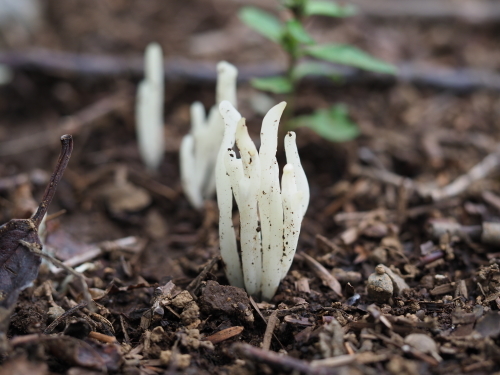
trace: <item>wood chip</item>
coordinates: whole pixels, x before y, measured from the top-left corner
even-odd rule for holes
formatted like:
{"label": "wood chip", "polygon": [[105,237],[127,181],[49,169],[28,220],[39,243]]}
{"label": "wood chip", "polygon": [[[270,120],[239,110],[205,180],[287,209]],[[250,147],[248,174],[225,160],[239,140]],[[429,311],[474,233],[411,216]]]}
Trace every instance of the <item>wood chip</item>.
{"label": "wood chip", "polygon": [[103,334],[98,332],[92,331],[91,331],[88,336],[89,337],[105,343],[117,343],[117,341],[116,337]]}
{"label": "wood chip", "polygon": [[295,318],[290,315],[288,315],[284,317],[284,321],[288,323],[297,325],[306,326],[310,326],[314,325],[309,319],[305,317],[299,318]]}
{"label": "wood chip", "polygon": [[276,310],[275,310],[268,319],[267,324],[266,330],[264,335],[262,347],[265,351],[270,349],[271,341],[273,335],[274,329],[279,320],[277,316],[278,311]]}
{"label": "wood chip", "polygon": [[448,283],[446,284],[445,284],[437,286],[430,291],[430,294],[433,295],[440,295],[450,293],[454,291],[455,291],[455,283]]}
{"label": "wood chip", "polygon": [[212,335],[205,338],[206,341],[210,341],[214,344],[221,342],[238,335],[244,330],[244,327],[240,326],[234,326],[236,327],[231,327],[220,331]]}

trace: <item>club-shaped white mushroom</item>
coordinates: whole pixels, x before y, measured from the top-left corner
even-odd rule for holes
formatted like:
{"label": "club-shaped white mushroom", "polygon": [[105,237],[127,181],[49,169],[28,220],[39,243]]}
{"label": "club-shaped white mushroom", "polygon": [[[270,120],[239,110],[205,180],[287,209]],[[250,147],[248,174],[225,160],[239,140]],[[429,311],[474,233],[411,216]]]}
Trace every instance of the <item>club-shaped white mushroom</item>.
{"label": "club-shaped white mushroom", "polygon": [[139,85],[136,103],[136,129],[140,154],[146,167],[151,170],[157,170],[162,160],[164,151],[164,135],[163,112],[164,90],[164,75],[162,51],[160,45],[156,43],[152,43],[147,46],[145,54],[145,78]]}
{"label": "club-shaped white mushroom", "polygon": [[180,159],[181,181],[185,195],[193,206],[198,209],[202,209],[204,200],[213,195],[215,191],[215,167],[218,153],[224,134],[224,122],[220,114],[218,107],[223,100],[229,101],[232,105],[236,107],[236,89],[237,69],[232,65],[223,61],[216,66],[218,74],[216,92],[216,105],[211,109],[207,119],[203,105],[199,102],[193,103],[191,107],[191,132],[183,138],[180,150]]}
{"label": "club-shaped white mushroom", "polygon": [[[295,143],[295,133],[289,132],[285,138],[285,147],[287,162],[283,172],[281,188],[279,182],[279,169],[276,159],[278,125],[286,103],[282,102],[271,109],[264,118],[261,133],[261,145],[259,153],[249,137],[245,122],[228,101],[221,103],[220,110],[226,125],[224,137],[227,142],[223,142],[219,154],[216,177],[220,217],[219,225],[221,254],[226,266],[226,273],[231,284],[238,286],[242,284],[250,295],[267,300],[273,297],[281,280],[285,277],[292,263],[300,232],[301,222],[309,201],[309,189],[306,177],[302,168]],[[239,254],[232,224],[232,190],[240,213],[240,240],[241,254]],[[242,159],[237,158],[233,148],[235,139]],[[232,281],[237,274],[237,281]]]}

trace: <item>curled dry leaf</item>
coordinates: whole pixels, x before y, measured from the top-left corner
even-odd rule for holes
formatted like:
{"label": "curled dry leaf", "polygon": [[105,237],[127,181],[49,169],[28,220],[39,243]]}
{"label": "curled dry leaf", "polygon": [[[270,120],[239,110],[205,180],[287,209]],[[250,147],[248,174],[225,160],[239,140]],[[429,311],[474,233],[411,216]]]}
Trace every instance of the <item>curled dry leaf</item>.
{"label": "curled dry leaf", "polygon": [[[0,308],[8,310],[13,307],[21,290],[31,283],[38,276],[38,269],[41,262],[41,258],[28,248],[20,243],[20,241],[27,243],[40,250],[42,249],[42,245],[38,235],[38,229],[43,219],[54,196],[59,182],[68,163],[73,147],[73,141],[71,135],[65,135],[61,137],[61,150],[57,164],[46,189],[41,203],[33,216],[28,219],[13,219],[0,227]],[[5,320],[3,315],[2,313],[1,321]]]}

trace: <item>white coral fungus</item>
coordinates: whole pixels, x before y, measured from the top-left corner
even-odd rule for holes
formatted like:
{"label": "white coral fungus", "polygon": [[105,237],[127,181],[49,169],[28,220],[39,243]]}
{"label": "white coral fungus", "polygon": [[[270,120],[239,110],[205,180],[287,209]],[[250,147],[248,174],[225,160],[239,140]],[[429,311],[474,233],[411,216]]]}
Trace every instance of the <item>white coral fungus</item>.
{"label": "white coral fungus", "polygon": [[140,84],[138,89],[136,105],[136,127],[140,154],[147,168],[151,170],[156,170],[159,166],[162,160],[164,151],[164,133],[163,112],[164,90],[164,75],[162,49],[158,43],[152,43],[147,46],[145,54],[145,78]]}
{"label": "white coral fungus", "polygon": [[[284,167],[280,190],[278,165],[276,159],[278,127],[280,118],[287,103],[283,102],[271,108],[264,118],[261,131],[261,145],[259,153],[248,134],[245,121],[229,102],[224,101],[219,106],[225,125],[224,139],[219,152],[216,169],[217,196],[220,214],[219,228],[221,255],[225,263],[227,276],[231,284],[245,288],[250,295],[267,300],[273,297],[281,280],[285,277],[292,263],[300,232],[301,222],[309,203],[309,186],[298,155],[294,132],[288,132],[285,138],[285,147],[287,163]],[[232,220],[232,191],[240,213],[240,254],[238,250]],[[233,147],[235,140],[242,159],[237,158]]]}
{"label": "white coral fungus", "polygon": [[236,106],[236,87],[237,69],[229,63],[222,61],[217,66],[218,77],[216,91],[216,105],[212,107],[207,119],[203,105],[199,102],[193,103],[191,107],[191,132],[184,137],[180,149],[180,159],[181,181],[185,195],[193,206],[198,209],[202,209],[204,200],[212,196],[215,191],[215,166],[219,149],[224,135],[224,122],[218,109],[219,103],[225,100]]}

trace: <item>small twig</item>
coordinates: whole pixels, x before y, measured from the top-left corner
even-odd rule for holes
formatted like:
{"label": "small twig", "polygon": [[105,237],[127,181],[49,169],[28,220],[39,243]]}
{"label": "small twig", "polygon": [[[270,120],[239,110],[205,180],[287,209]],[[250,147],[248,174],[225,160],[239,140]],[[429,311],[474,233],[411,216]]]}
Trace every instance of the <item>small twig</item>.
{"label": "small twig", "polygon": [[[111,241],[105,241],[96,245],[92,245],[83,253],[70,258],[63,262],[64,265],[70,267],[75,267],[83,263],[90,261],[95,258],[106,252],[112,251],[115,249],[122,249],[126,250],[129,248],[136,246],[142,247],[146,242],[134,236],[130,236]],[[140,242],[144,242],[142,246]],[[134,253],[137,251],[132,251],[130,252]],[[57,270],[53,272],[57,272]]]}
{"label": "small twig", "polygon": [[207,275],[212,269],[220,259],[220,256],[215,256],[217,257],[212,258],[205,266],[198,276],[194,279],[191,282],[186,288],[186,290],[190,292],[190,294],[194,297],[203,280],[205,279]]}
{"label": "small twig", "polygon": [[79,304],[71,308],[58,317],[44,330],[44,334],[49,334],[66,318],[72,314],[76,311],[81,309],[87,306],[88,305],[86,301],[84,301]]}
{"label": "small twig", "polygon": [[71,116],[62,120],[58,126],[45,130],[7,141],[0,144],[0,156],[19,154],[31,150],[43,147],[52,144],[57,135],[63,133],[71,133],[75,134],[79,132],[80,128],[105,115],[112,112],[125,105],[127,101],[123,97],[121,93],[114,96],[105,98],[94,103]]}
{"label": "small twig", "polygon": [[[254,300],[250,295],[249,298],[251,304],[254,309],[265,323],[268,324],[268,322],[260,310],[258,306]],[[273,331],[272,334],[275,339],[284,350],[284,346],[283,345],[276,335],[275,335]],[[267,329],[266,330],[267,332]]]}
{"label": "small twig", "polygon": [[262,346],[262,349],[266,350],[270,350],[271,340],[273,335],[274,329],[279,321],[278,317],[277,316],[278,310],[274,310],[272,314],[268,318],[266,330],[264,334]]}
{"label": "small twig", "polygon": [[20,245],[21,244],[37,255],[51,262],[58,267],[59,267],[71,274],[79,280],[81,284],[83,296],[85,300],[88,305],[89,310],[94,311],[95,307],[87,284],[84,275],[76,271],[72,268],[65,265],[65,264],[49,254],[42,252],[36,245],[23,240],[19,240]]}
{"label": "small twig", "polygon": [[125,322],[122,314],[119,315],[120,323],[124,337],[124,340],[126,344],[130,344],[130,338],[127,331],[125,326]]}
{"label": "small twig", "polygon": [[329,287],[340,297],[343,296],[342,292],[342,288],[340,284],[336,278],[332,275],[318,262],[307,254],[306,253],[302,253],[298,256],[303,258],[309,266],[314,273],[322,280],[323,284]]}
{"label": "small twig", "polygon": [[359,165],[352,166],[351,172],[355,175],[364,176],[389,184],[396,186],[404,186],[408,189],[414,189],[422,198],[431,197],[435,202],[456,196],[464,192],[473,183],[486,177],[500,166],[500,151],[496,150],[488,155],[480,162],[473,167],[466,173],[460,176],[451,183],[444,187],[440,188],[429,188],[423,184],[419,184],[408,178],[401,176],[389,171],[376,168],[363,167]]}
{"label": "small twig", "polygon": [[[31,219],[34,225],[38,228],[43,218],[47,212],[48,207],[54,196],[58,185],[67,166],[73,149],[73,140],[71,135],[67,134],[60,137],[61,145],[61,149],[57,163],[54,172],[51,177],[48,185],[45,191],[40,205]],[[4,149],[0,147],[1,151]]]}
{"label": "small twig", "polygon": [[175,190],[170,187],[163,184],[155,180],[145,173],[145,172],[129,168],[128,170],[130,174],[130,180],[134,182],[150,192],[166,198],[172,201],[176,199],[180,194]]}
{"label": "small twig", "polygon": [[500,164],[500,152],[497,150],[487,156],[480,162],[473,167],[466,173],[460,176],[451,183],[443,188],[431,190],[430,195],[434,201],[440,200],[458,195],[465,191],[471,184],[486,177],[491,173],[497,169]]}
{"label": "small twig", "polygon": [[233,345],[234,351],[246,359],[256,363],[264,363],[277,370],[282,371],[284,370],[296,372],[307,375],[324,375],[332,373],[331,369],[318,367],[313,367],[305,361],[293,358],[287,355],[281,355],[272,351],[260,349],[245,343],[238,343]]}
{"label": "small twig", "polygon": [[398,187],[404,185],[409,189],[412,189],[420,193],[420,186],[418,185],[412,180],[408,178],[394,173],[389,170],[371,167],[364,167],[360,165],[353,165],[350,171],[353,175],[366,177],[388,184]]}

